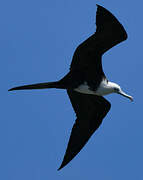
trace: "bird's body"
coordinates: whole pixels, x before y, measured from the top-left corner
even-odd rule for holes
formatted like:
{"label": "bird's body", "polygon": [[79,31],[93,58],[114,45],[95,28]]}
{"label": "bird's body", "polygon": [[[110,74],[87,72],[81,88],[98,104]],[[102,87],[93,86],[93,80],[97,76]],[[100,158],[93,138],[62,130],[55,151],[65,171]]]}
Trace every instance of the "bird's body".
{"label": "bird's body", "polygon": [[91,89],[90,88],[87,84],[87,82],[84,82],[84,84],[81,84],[78,88],[74,89],[76,91],[81,93],[94,95],[103,96],[110,94],[114,92],[114,89],[112,87],[113,83],[109,82],[107,79],[103,79],[100,84],[98,88],[94,91]]}
{"label": "bird's body", "polygon": [[104,8],[98,5],[97,4],[96,23],[96,32],[90,37],[77,47],[72,60],[69,73],[59,81],[20,86],[10,89],[9,91],[17,90],[38,89],[53,88],[66,89],[77,118],[73,126],[71,134],[65,155],[62,163],[59,169],[63,168],[67,164],[77,155],[82,148],[87,142],[91,136],[98,128],[102,122],[103,119],[110,110],[111,104],[102,96],[112,93],[117,93],[122,95],[132,100],[134,99],[123,92],[118,84],[108,81],[103,71],[102,64],[102,55],[108,50],[119,43],[127,39],[127,34],[124,28],[115,17],[114,15]]}

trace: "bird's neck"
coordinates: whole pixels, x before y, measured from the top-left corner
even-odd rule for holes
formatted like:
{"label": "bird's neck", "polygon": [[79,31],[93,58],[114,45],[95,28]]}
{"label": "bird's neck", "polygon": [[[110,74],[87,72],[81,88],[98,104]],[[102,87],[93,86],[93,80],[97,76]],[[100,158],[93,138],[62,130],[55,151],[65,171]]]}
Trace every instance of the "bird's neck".
{"label": "bird's neck", "polygon": [[95,94],[98,95],[102,96],[110,94],[114,92],[114,91],[113,87],[115,83],[108,81],[105,79],[103,80],[102,80]]}

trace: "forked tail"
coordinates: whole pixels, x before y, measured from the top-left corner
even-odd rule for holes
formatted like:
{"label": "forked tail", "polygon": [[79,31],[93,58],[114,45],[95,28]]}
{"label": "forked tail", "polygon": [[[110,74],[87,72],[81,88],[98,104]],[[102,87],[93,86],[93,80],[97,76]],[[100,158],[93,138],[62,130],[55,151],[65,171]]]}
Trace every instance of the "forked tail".
{"label": "forked tail", "polygon": [[8,91],[19,90],[26,90],[35,89],[39,89],[54,88],[60,88],[61,90],[62,86],[61,88],[60,85],[59,81],[55,82],[53,82],[41,83],[28,85],[20,86],[9,89]]}

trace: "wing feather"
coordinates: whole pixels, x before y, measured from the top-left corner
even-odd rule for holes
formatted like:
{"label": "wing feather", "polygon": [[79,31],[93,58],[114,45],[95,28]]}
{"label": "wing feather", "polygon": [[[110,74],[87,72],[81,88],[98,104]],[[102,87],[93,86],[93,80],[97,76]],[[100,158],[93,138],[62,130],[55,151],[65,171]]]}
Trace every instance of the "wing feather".
{"label": "wing feather", "polygon": [[127,39],[127,34],[123,26],[122,25],[113,14],[106,9],[101,6],[97,5],[96,20],[96,32],[86,40],[78,46],[74,54],[71,65],[71,70],[79,68],[80,69],[85,69],[94,67],[98,72],[99,70],[99,66],[101,66],[101,57],[103,53],[104,53],[111,48],[116,45]]}
{"label": "wing feather", "polygon": [[100,96],[97,96],[79,93],[75,91],[71,90],[68,90],[67,92],[74,110],[76,114],[77,118],[71,132],[71,134],[67,148],[63,161],[59,169],[59,170],[62,168],[72,160],[80,151],[87,142],[91,136],[98,128],[102,122],[103,119],[106,115],[110,109],[111,106],[109,102],[104,98]]}

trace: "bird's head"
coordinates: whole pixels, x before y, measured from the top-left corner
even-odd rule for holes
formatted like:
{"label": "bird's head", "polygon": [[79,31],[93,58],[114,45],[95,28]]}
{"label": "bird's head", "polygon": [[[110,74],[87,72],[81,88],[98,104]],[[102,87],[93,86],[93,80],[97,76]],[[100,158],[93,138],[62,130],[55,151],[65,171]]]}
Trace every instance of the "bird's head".
{"label": "bird's head", "polygon": [[131,100],[132,101],[133,101],[133,97],[125,93],[118,84],[114,83],[112,83],[113,92],[121,95]]}

